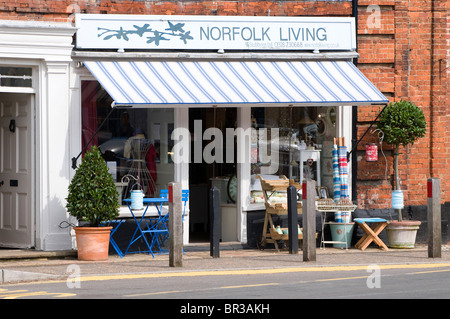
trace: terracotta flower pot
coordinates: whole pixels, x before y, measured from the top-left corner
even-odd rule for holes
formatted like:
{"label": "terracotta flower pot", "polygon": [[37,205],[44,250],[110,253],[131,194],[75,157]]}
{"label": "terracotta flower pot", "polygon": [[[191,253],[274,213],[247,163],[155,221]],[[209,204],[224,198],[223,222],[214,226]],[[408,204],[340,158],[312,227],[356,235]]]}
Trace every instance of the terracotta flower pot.
{"label": "terracotta flower pot", "polygon": [[386,228],[386,232],[388,239],[389,247],[394,248],[414,248],[417,231],[421,223],[420,221],[405,220],[401,222],[397,221],[391,221]]}
{"label": "terracotta flower pot", "polygon": [[109,240],[112,227],[74,227],[76,235],[77,246],[78,250],[78,260],[91,261],[99,261],[108,259],[109,247]]}

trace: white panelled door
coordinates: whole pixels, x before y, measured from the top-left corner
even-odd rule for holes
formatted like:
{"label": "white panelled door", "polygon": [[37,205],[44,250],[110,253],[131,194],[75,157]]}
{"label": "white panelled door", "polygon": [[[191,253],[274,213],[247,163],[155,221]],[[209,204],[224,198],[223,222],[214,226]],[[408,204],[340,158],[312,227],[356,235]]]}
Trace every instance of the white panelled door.
{"label": "white panelled door", "polygon": [[0,209],[0,247],[27,248],[34,246],[34,231],[33,178],[34,146],[32,141],[33,119],[33,94],[0,93]]}

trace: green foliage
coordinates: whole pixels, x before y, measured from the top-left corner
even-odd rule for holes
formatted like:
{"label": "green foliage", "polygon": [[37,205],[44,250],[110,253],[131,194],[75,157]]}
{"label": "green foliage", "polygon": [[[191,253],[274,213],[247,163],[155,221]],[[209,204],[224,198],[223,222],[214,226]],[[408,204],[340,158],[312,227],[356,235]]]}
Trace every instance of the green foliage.
{"label": "green foliage", "polygon": [[[402,100],[399,102],[392,102],[386,107],[381,115],[377,126],[384,134],[384,141],[387,143],[395,146],[394,151],[394,171],[395,189],[400,190],[400,176],[398,166],[399,148],[401,144],[404,147],[410,144],[413,145],[415,141],[424,136],[426,132],[426,121],[422,110],[411,102]],[[402,222],[402,214],[400,210],[398,216],[398,220]]]}
{"label": "green foliage", "polygon": [[106,163],[102,157],[98,147],[92,145],[92,148],[86,153],[69,186],[69,192],[66,207],[70,215],[71,215],[82,221],[86,221],[93,227],[99,226],[103,222],[116,218],[119,214],[119,210],[118,193],[113,179],[108,170]]}
{"label": "green foliage", "polygon": [[412,144],[420,138],[424,136],[426,132],[426,121],[422,110],[411,102],[402,100],[399,102],[390,102],[381,115],[377,126],[384,134],[384,141],[389,144],[397,146],[401,145],[406,146]]}

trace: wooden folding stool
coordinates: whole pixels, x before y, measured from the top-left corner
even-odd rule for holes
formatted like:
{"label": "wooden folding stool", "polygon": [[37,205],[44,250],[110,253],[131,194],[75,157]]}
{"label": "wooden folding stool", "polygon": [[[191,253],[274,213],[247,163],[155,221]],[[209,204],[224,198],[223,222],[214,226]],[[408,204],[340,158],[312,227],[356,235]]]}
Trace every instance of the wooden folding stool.
{"label": "wooden folding stool", "polygon": [[[373,240],[381,249],[388,251],[389,250],[382,240],[378,236],[381,232],[388,224],[387,219],[377,218],[355,218],[354,221],[361,227],[365,234],[363,236],[355,245],[355,247],[360,249],[363,251],[367,248]],[[371,227],[366,223],[374,223]]]}

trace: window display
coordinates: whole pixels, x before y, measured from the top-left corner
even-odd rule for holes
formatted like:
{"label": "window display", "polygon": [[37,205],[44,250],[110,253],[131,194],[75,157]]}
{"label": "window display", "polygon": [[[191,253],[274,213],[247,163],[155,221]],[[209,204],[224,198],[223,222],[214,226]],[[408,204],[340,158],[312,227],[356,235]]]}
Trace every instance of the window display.
{"label": "window display", "polygon": [[[170,134],[173,129],[173,109],[116,109],[108,116],[111,109],[112,99],[97,81],[82,81],[82,148],[91,139],[101,123],[107,118],[97,135],[92,139],[91,144],[99,146],[103,156],[118,187],[122,194],[122,198],[128,198],[131,190],[136,183],[141,186],[146,197],[158,197],[161,189],[167,188],[167,184],[174,179],[174,171],[173,164],[170,154],[173,143]],[[124,179],[128,175],[133,177]]]}
{"label": "window display", "polygon": [[[283,175],[300,183],[305,178],[317,180],[317,186],[323,189],[332,189],[333,183],[332,156],[331,152],[333,139],[336,135],[336,107],[307,107],[265,108],[252,108],[252,126],[257,130],[252,142],[252,175],[261,174],[267,174],[275,176]],[[262,143],[271,143],[270,134],[266,134],[265,129],[269,132],[271,128],[279,128],[278,161],[277,170],[268,172],[268,165],[262,151]],[[252,193],[252,200],[257,203],[260,199],[259,190],[255,189]],[[272,147],[266,147],[268,151]]]}

